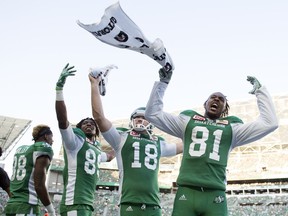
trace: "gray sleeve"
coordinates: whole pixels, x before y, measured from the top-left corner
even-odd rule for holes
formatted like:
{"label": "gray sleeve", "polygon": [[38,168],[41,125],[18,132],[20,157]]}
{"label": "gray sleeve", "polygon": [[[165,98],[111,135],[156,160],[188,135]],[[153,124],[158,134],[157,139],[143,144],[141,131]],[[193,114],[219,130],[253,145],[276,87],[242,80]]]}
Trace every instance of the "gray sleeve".
{"label": "gray sleeve", "polygon": [[187,124],[187,118],[184,117],[186,116],[181,115],[177,116],[163,111],[163,99],[165,91],[168,85],[166,83],[160,82],[155,82],[148,101],[147,106],[146,104],[145,118],[161,130],[169,134],[177,137],[183,139],[185,128]]}
{"label": "gray sleeve", "polygon": [[259,111],[259,115],[256,120],[248,123],[242,124],[238,124],[232,125],[233,135],[232,148],[253,142],[262,138],[272,132],[278,128],[278,121],[274,105],[271,97],[269,93],[266,88],[267,87],[262,86],[261,88],[256,91],[257,104]]}
{"label": "gray sleeve", "polygon": [[113,125],[108,131],[102,133],[102,135],[104,138],[111,146],[115,151],[118,151],[118,149],[120,145],[121,140],[121,136],[117,130]]}
{"label": "gray sleeve", "polygon": [[84,142],[84,139],[80,137],[75,135],[75,133],[74,133],[71,125],[70,125],[65,129],[60,129],[60,132],[62,137],[64,148],[69,150],[72,151],[76,150],[81,148]]}
{"label": "gray sleeve", "polygon": [[176,155],[177,148],[176,144],[170,144],[165,141],[160,141],[161,153],[161,157],[165,157],[174,156]]}

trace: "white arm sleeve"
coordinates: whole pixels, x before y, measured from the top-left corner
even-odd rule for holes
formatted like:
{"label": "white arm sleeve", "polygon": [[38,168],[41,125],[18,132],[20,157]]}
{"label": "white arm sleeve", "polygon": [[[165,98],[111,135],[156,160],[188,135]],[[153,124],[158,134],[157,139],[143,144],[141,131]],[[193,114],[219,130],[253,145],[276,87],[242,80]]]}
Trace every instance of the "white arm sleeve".
{"label": "white arm sleeve", "polygon": [[187,124],[187,119],[186,119],[182,116],[181,115],[177,116],[171,114],[163,111],[163,99],[165,91],[168,85],[166,83],[160,82],[155,82],[152,90],[150,96],[149,100],[146,106],[145,117],[145,118],[161,130],[169,134],[177,137],[182,139],[184,135],[185,128]]}
{"label": "white arm sleeve", "polygon": [[239,146],[258,140],[262,138],[273,131],[278,128],[278,121],[276,113],[272,99],[269,93],[266,88],[267,87],[262,86],[261,88],[257,90],[255,94],[257,98],[257,103],[259,111],[259,116],[255,121],[243,124],[238,124],[232,125],[233,134],[233,138],[232,145],[233,148]]}
{"label": "white arm sleeve", "polygon": [[117,130],[113,125],[108,131],[102,132],[102,135],[106,141],[110,144],[115,151],[117,151],[119,147],[121,140],[121,136]]}
{"label": "white arm sleeve", "polygon": [[108,158],[106,153],[105,152],[101,152],[101,155],[100,162],[107,162],[107,160]]}
{"label": "white arm sleeve", "polygon": [[177,148],[176,144],[169,144],[165,141],[160,141],[161,151],[161,157],[175,156],[176,154]]}
{"label": "white arm sleeve", "polygon": [[79,148],[83,144],[84,140],[83,138],[76,136],[70,124],[69,125],[66,129],[60,129],[60,131],[65,149],[71,150],[72,151]]}

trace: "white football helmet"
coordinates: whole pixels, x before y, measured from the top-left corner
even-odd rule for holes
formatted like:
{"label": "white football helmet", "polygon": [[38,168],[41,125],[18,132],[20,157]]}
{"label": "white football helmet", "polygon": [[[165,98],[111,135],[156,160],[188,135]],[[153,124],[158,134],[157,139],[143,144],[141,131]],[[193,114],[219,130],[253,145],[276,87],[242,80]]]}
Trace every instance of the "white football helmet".
{"label": "white football helmet", "polygon": [[135,121],[135,118],[140,116],[143,117],[144,117],[145,113],[145,107],[140,107],[133,111],[130,117],[130,122],[129,127],[133,130],[138,131],[136,132],[141,132],[146,130],[148,134],[150,134],[151,136],[154,126],[153,124],[152,124],[144,118],[145,119],[136,119]]}

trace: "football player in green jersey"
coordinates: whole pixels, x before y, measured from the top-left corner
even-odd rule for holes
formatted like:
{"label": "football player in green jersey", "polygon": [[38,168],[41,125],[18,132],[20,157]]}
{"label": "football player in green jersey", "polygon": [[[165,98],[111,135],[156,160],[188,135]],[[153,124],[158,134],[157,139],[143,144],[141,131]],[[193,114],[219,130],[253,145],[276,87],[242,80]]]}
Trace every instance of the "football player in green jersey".
{"label": "football player in green jersey", "polygon": [[110,144],[115,151],[119,171],[120,181],[119,191],[120,195],[120,216],[161,216],[161,211],[160,200],[158,196],[159,192],[158,180],[158,176],[160,157],[173,156],[182,152],[183,146],[181,142],[176,144],[169,144],[161,137],[153,134],[153,125],[144,118],[145,108],[141,107],[135,110],[131,115],[129,128],[115,128],[109,120],[105,117],[100,96],[99,84],[101,81],[100,73],[106,73],[99,67],[98,70],[93,70],[89,75],[89,79],[91,83],[91,94],[92,110],[93,116],[98,125],[101,132],[106,141]]}
{"label": "football player in green jersey", "polygon": [[64,152],[64,160],[65,164],[63,172],[64,186],[62,198],[60,206],[60,214],[63,216],[91,216],[93,211],[94,196],[96,188],[96,184],[98,180],[99,162],[111,161],[114,157],[113,152],[105,153],[101,151],[99,144],[96,138],[99,136],[99,130],[95,121],[91,118],[82,119],[76,126],[76,128],[72,128],[72,125],[68,122],[66,106],[63,95],[63,89],[67,76],[74,76],[76,71],[73,66],[70,68],[68,63],[62,71],[56,85],[56,100],[55,105],[57,118],[59,127],[63,142]]}
{"label": "football player in green jersey", "polygon": [[172,75],[172,71],[167,72],[161,68],[159,72],[160,78],[160,82],[155,82],[146,108],[145,117],[157,127],[163,131],[182,139],[184,144],[183,157],[179,173],[177,180],[178,188],[174,203],[173,216],[224,216],[228,215],[227,208],[227,203],[225,194],[226,186],[226,169],[229,152],[234,148],[260,139],[278,128],[278,122],[273,102],[266,88],[254,77],[248,76],[247,80],[253,85],[253,89],[249,92],[256,95],[260,115],[256,120],[248,123],[243,123],[242,120],[234,116],[228,116],[229,107],[226,96],[219,92],[212,93],[204,104],[205,111],[204,115],[198,113],[192,110],[187,110],[182,112],[177,116],[163,111],[163,100],[164,94]]}
{"label": "football player in green jersey", "polygon": [[45,184],[47,171],[53,156],[52,144],[53,142],[53,135],[48,125],[41,125],[34,126],[32,133],[34,144],[30,145],[24,145],[17,148],[14,156],[13,167],[13,173],[11,177],[11,181],[10,188],[12,196],[8,201],[5,211],[6,215],[9,216],[21,215],[26,216],[31,215],[36,216],[40,215],[39,199],[47,210],[50,215],[55,216],[55,211],[50,198]]}

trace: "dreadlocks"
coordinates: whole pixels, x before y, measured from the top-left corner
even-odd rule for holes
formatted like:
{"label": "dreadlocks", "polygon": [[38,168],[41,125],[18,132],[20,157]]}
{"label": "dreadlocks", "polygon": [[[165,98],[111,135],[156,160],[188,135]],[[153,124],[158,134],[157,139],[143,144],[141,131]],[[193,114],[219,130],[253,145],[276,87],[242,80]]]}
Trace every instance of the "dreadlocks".
{"label": "dreadlocks", "polygon": [[82,125],[85,120],[89,120],[92,121],[96,129],[96,133],[95,136],[98,137],[99,137],[99,133],[100,133],[98,126],[95,120],[92,118],[87,117],[87,118],[82,119],[79,123],[76,124],[76,127],[80,129],[81,129]]}

